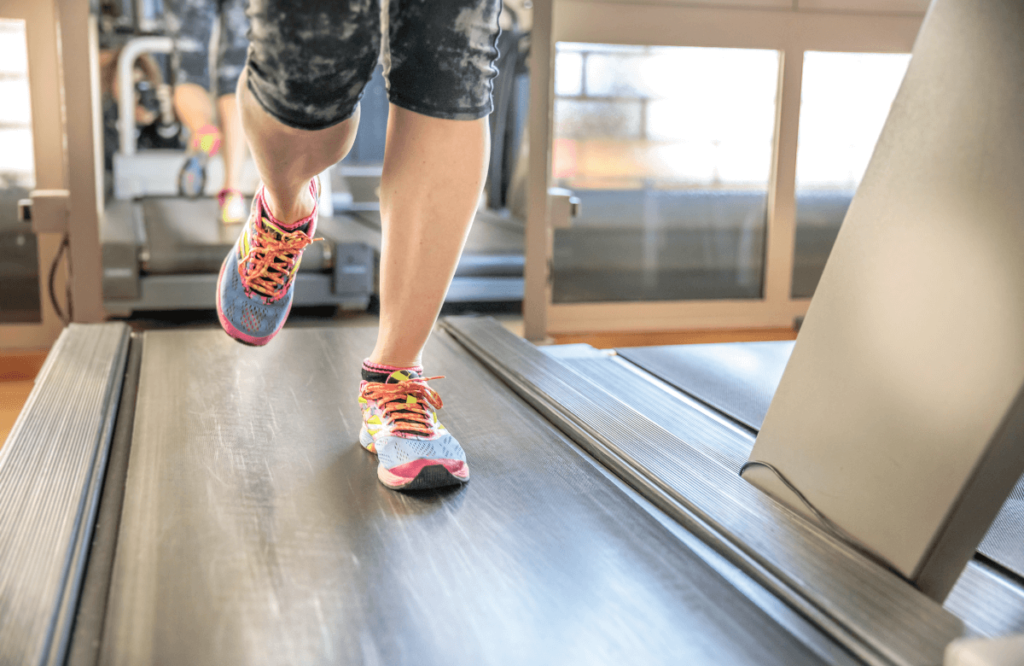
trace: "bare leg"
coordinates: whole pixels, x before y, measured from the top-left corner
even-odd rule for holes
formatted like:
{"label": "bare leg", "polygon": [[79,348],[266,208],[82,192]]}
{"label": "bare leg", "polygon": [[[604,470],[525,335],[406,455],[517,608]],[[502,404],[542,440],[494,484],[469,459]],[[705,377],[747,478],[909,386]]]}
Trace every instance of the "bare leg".
{"label": "bare leg", "polygon": [[214,124],[214,110],[210,95],[201,85],[186,83],[174,87],[174,105],[176,114],[192,135],[204,126]]}
{"label": "bare leg", "polygon": [[243,73],[237,89],[242,124],[258,171],[266,190],[267,202],[275,217],[286,223],[299,220],[312,213],[313,203],[307,187],[310,179],[341,160],[349,151],[354,141],[359,119],[359,107],[350,118],[327,129],[313,131],[297,129],[284,125],[267,113],[253,97],[246,84],[247,74]]}
{"label": "bare leg", "polygon": [[224,189],[239,190],[241,181],[241,174],[246,154],[246,144],[235,93],[219,96],[217,103],[223,136],[222,153],[224,164]]}
{"label": "bare leg", "polygon": [[380,326],[376,346],[370,358],[372,362],[399,367],[419,366],[422,350],[436,319],[453,276],[475,213],[484,183],[489,152],[489,126],[486,118],[472,121],[444,120],[422,115],[391,104],[380,196],[383,233],[380,269]]}

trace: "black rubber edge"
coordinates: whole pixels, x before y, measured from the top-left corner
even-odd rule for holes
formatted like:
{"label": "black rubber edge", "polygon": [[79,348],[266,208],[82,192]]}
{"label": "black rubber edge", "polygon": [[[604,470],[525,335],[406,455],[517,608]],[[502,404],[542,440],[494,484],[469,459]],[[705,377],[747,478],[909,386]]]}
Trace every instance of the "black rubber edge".
{"label": "black rubber edge", "polygon": [[114,430],[106,462],[105,474],[94,526],[90,534],[87,562],[66,660],[67,666],[94,666],[98,661],[109,590],[120,523],[133,430],[143,346],[143,337],[132,334]]}
{"label": "black rubber edge", "polygon": [[[602,403],[594,413],[612,414],[610,399],[639,417],[637,413],[601,391],[600,400],[581,393],[577,387],[587,379],[509,332],[492,318],[448,317],[440,325],[512,389],[637,492],[834,639],[866,664],[911,666],[941,663],[945,645],[964,633],[961,621],[894,575],[869,562],[793,512],[784,512],[794,531],[812,539],[814,544],[793,543],[786,562],[764,556],[714,519],[707,509],[690,500],[631,458],[622,449],[599,432],[597,425],[568,410],[566,402]],[[891,636],[896,626],[914,636],[900,636],[899,644],[878,638],[869,626],[859,625],[836,611],[857,604],[849,599],[815,599],[804,590],[793,560],[816,558],[829,553],[841,568],[874,569],[881,587],[906,586],[905,598],[921,611],[910,618],[878,616],[871,618],[877,628],[884,628]],[[558,373],[545,373],[559,385],[559,395],[550,395],[529,380],[533,363],[560,366]],[[867,590],[849,588],[849,596],[873,602]],[[513,357],[497,348],[503,344],[514,348]],[[731,486],[740,477],[730,476]],[[688,445],[676,439],[677,446]],[[663,431],[665,437],[675,438]]]}

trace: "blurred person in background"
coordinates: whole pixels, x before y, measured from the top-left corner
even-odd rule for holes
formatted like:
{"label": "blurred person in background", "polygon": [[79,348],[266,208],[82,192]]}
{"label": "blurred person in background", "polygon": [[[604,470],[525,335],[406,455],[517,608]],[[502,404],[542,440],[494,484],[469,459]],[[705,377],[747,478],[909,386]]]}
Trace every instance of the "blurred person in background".
{"label": "blurred person in background", "polygon": [[[246,146],[235,93],[238,81],[246,64],[248,20],[245,13],[246,0],[165,0],[168,33],[174,40],[175,46],[171,61],[175,87],[173,97],[175,112],[189,134],[188,154],[179,176],[179,191],[184,196],[197,197],[202,194],[206,179],[206,166],[211,157],[221,151],[224,165],[224,183],[218,195],[220,221],[226,225],[244,221],[248,212],[240,187],[241,174],[246,155]],[[214,71],[210,67],[210,43],[215,21],[219,17],[218,51]],[[216,89],[211,91],[211,83],[215,75]],[[216,110],[214,103],[211,92],[216,92]]]}

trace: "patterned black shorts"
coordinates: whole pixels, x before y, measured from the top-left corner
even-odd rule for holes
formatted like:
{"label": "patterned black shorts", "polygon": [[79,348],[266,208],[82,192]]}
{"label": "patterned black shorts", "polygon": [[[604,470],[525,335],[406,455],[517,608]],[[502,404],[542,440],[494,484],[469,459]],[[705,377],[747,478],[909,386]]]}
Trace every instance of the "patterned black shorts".
{"label": "patterned black shorts", "polygon": [[407,109],[436,118],[470,120],[484,117],[492,111],[492,80],[496,75],[498,20],[502,0],[250,0],[249,14],[251,25],[247,75],[249,89],[267,112],[286,125],[307,130],[324,129],[350,118],[379,59],[383,61],[390,102]]}

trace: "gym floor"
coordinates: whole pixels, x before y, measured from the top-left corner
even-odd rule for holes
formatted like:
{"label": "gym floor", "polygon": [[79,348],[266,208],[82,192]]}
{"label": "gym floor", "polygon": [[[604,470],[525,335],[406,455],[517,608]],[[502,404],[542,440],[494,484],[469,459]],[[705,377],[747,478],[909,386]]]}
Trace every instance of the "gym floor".
{"label": "gym floor", "polygon": [[44,349],[27,352],[11,352],[0,355],[0,447],[5,441],[33,387],[34,380],[45,360],[48,350]]}

